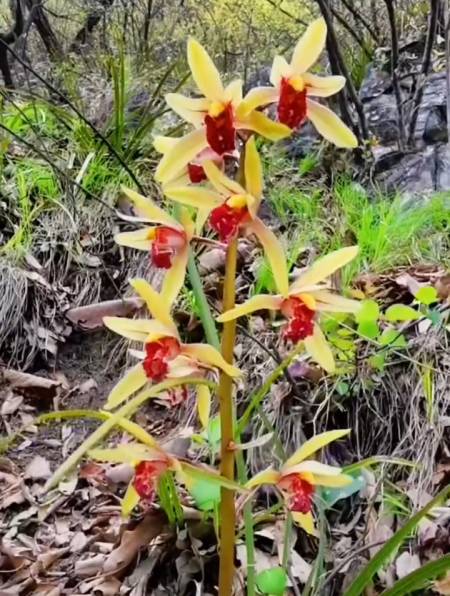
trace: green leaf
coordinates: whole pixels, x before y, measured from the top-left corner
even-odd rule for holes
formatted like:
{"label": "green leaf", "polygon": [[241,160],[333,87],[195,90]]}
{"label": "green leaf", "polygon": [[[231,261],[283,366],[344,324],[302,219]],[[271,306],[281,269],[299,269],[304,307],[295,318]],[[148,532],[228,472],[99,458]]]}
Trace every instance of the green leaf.
{"label": "green leaf", "polygon": [[419,590],[423,593],[422,589],[428,588],[430,581],[445,573],[450,567],[450,555],[446,555],[437,560],[431,561],[424,565],[420,568],[412,572],[395,583],[393,587],[382,592],[381,596],[402,596],[410,594]]}
{"label": "green leaf", "polygon": [[405,336],[394,329],[386,329],[381,335],[379,339],[379,343],[383,346],[391,346],[397,348],[402,348],[407,347],[408,344]]}
{"label": "green leaf", "polygon": [[344,381],[340,381],[342,382],[338,382],[336,386],[336,389],[339,395],[344,396],[348,394],[349,392],[349,384]]}
{"label": "green leaf", "polygon": [[399,530],[391,537],[362,570],[345,593],[344,596],[360,596],[368,585],[372,582],[373,576],[377,573],[389,562],[403,542],[412,534],[420,522],[432,509],[440,504],[447,499],[450,493],[450,486],[447,486],[433,499],[417,513]]}
{"label": "green leaf", "polygon": [[378,304],[373,300],[362,300],[360,309],[355,314],[355,320],[359,323],[367,322],[369,321],[376,322],[380,315],[380,310]]}
{"label": "green leaf", "polygon": [[221,439],[221,435],[220,416],[215,416],[210,419],[208,426],[206,430],[206,434],[209,445],[213,448],[217,447],[218,443],[220,443]]}
{"label": "green leaf", "polygon": [[216,508],[220,501],[221,489],[218,484],[203,480],[195,480],[189,488],[189,491],[195,502],[197,508],[203,511],[212,511]]}
{"label": "green leaf", "polygon": [[370,357],[368,361],[370,366],[377,370],[381,371],[385,368],[386,358],[385,354],[379,353],[381,354],[376,354]]}
{"label": "green leaf", "polygon": [[442,324],[443,319],[442,315],[438,310],[434,309],[430,309],[427,315],[428,317],[431,321],[433,325],[433,326],[438,327]]}
{"label": "green leaf", "polygon": [[275,567],[275,568],[262,571],[257,575],[256,579],[257,589],[264,594],[268,594],[276,596],[282,596],[287,588],[287,575],[284,569],[280,567]]}
{"label": "green leaf", "polygon": [[366,338],[371,339],[375,339],[379,334],[379,328],[378,323],[374,320],[367,320],[359,323],[357,330],[360,335]]}
{"label": "green leaf", "polygon": [[353,482],[345,486],[337,488],[322,488],[320,492],[326,509],[329,509],[333,507],[335,503],[342,499],[344,499],[358,492],[365,487],[366,483],[364,478],[361,474],[357,474],[354,479]]}
{"label": "green leaf", "polygon": [[385,313],[385,317],[387,321],[394,322],[403,322],[416,320],[420,318],[421,314],[414,309],[408,306],[400,304],[395,304],[388,308]]}
{"label": "green leaf", "polygon": [[242,492],[246,492],[246,489],[237,483],[218,474],[213,470],[209,470],[205,467],[195,466],[186,462],[180,462],[183,472],[192,480],[205,482],[233,490]]}
{"label": "green leaf", "polygon": [[437,292],[435,288],[430,286],[426,286],[419,289],[415,296],[416,300],[422,304],[427,306],[433,303],[438,301],[438,296]]}

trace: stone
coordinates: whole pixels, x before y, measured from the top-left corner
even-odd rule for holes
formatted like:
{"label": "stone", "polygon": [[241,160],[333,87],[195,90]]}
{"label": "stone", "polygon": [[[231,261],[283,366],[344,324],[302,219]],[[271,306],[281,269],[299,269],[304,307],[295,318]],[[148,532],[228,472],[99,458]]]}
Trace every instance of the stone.
{"label": "stone", "polygon": [[364,104],[364,109],[368,125],[371,133],[377,138],[379,143],[386,145],[396,141],[398,137],[398,119],[396,102],[394,96],[390,94],[380,94]]}
{"label": "stone", "polygon": [[367,74],[360,88],[359,95],[362,102],[366,102],[379,96],[387,92],[390,92],[392,86],[390,76],[387,72],[379,70],[373,66],[370,66]]}
{"label": "stone", "polygon": [[447,144],[443,144],[436,147],[436,171],[435,169],[436,177],[435,190],[440,191],[446,191],[450,190],[450,146]]}
{"label": "stone", "polygon": [[417,194],[427,192],[433,192],[436,188],[436,171],[435,150],[435,146],[429,146],[420,151],[411,153],[403,154],[397,151],[388,168],[379,175],[377,179],[388,192],[398,192],[408,194]]}
{"label": "stone", "polygon": [[[447,142],[448,135],[446,117],[446,111],[443,106],[436,106],[430,108],[427,115],[422,136],[423,141],[427,144],[430,144],[443,142]],[[416,137],[417,135],[417,128],[416,130]]]}

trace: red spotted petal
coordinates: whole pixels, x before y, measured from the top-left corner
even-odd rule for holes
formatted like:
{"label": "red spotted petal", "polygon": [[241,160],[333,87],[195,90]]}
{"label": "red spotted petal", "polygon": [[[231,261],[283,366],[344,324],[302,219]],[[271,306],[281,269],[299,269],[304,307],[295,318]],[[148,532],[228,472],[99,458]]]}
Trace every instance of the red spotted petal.
{"label": "red spotted petal", "polygon": [[217,154],[222,155],[226,153],[234,151],[235,147],[235,131],[233,110],[231,103],[228,103],[223,110],[218,116],[210,116],[208,113],[205,117],[206,133],[206,137],[209,145]]}
{"label": "red spotted petal", "polygon": [[191,183],[199,183],[207,179],[206,174],[202,165],[193,163],[189,163],[187,167],[188,167],[188,173],[189,179]]}
{"label": "red spotted petal", "polygon": [[247,208],[233,208],[225,203],[211,211],[209,222],[211,226],[218,234],[221,241],[227,243],[236,235],[241,224],[248,215],[248,211]]}
{"label": "red spotted petal", "polygon": [[165,378],[168,372],[168,362],[177,356],[178,356],[181,350],[180,344],[177,339],[170,337],[166,337],[156,341],[147,343],[145,346],[146,356],[143,362],[143,368],[148,378],[156,382],[159,382]]}
{"label": "red spotted petal", "polygon": [[288,318],[288,322],[284,328],[283,332],[283,336],[286,341],[290,341],[296,343],[313,334],[314,330],[314,322],[315,312],[306,306],[300,298],[295,297],[291,297],[285,300],[284,300],[281,306],[281,311],[286,318]]}
{"label": "red spotted petal", "polygon": [[141,461],[135,468],[135,473],[133,481],[133,485],[140,498],[148,502],[152,502],[154,499],[156,490],[156,486],[159,476],[167,470],[167,463],[163,461]]}
{"label": "red spotted petal", "polygon": [[307,113],[307,107],[306,98],[307,94],[305,89],[298,91],[291,85],[288,79],[284,78],[281,81],[281,88],[278,106],[278,120],[292,129],[296,129],[305,121]]}
{"label": "red spotted petal", "polygon": [[312,504],[314,493],[314,486],[305,480],[298,474],[291,474],[284,477],[279,484],[280,488],[288,493],[288,500],[289,508],[291,511],[305,514],[310,512],[312,508]]}
{"label": "red spotted petal", "polygon": [[151,259],[153,264],[159,268],[169,269],[172,264],[173,258],[177,256],[185,247],[187,240],[184,232],[165,226],[160,226],[155,229],[155,235],[151,247]]}

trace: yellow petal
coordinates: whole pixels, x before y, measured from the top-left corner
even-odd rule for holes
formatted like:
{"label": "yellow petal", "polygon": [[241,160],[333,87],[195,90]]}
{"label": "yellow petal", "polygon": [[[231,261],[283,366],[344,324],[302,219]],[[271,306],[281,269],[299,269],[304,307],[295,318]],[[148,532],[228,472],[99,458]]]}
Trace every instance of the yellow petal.
{"label": "yellow petal", "polygon": [[315,323],[313,335],[305,338],[304,345],[307,352],[315,362],[319,364],[326,372],[333,373],[335,370],[335,364],[333,355],[329,346],[319,326]]}
{"label": "yellow petal", "polygon": [[201,374],[201,371],[197,363],[191,358],[185,355],[179,355],[171,360],[168,365],[168,377],[173,378],[180,378],[185,377],[196,374]]}
{"label": "yellow petal", "polygon": [[355,480],[352,477],[344,474],[340,474],[336,476],[331,476],[315,474],[313,476],[312,484],[325,487],[336,488],[342,487],[350,484]]}
{"label": "yellow petal", "polygon": [[177,93],[170,93],[165,96],[166,101],[170,108],[180,116],[185,121],[192,124],[197,128],[203,124],[205,115],[207,113],[210,102],[205,98],[189,98]]}
{"label": "yellow petal", "polygon": [[197,235],[201,234],[201,233],[210,213],[210,209],[199,208],[197,211],[196,219],[195,224],[195,231]]}
{"label": "yellow petal", "polygon": [[131,232],[125,232],[117,234],[114,237],[115,242],[120,245],[140,250],[149,251],[151,247],[151,240],[149,240],[149,234],[153,228],[147,227]]}
{"label": "yellow petal", "polygon": [[258,295],[251,298],[245,302],[227,311],[218,317],[217,321],[221,323],[236,319],[242,316],[247,315],[260,310],[279,310],[282,302],[282,296],[262,295]]}
{"label": "yellow petal", "polygon": [[211,183],[219,193],[225,197],[227,197],[231,194],[245,194],[245,189],[239,184],[225,175],[210,159],[203,162],[203,167],[206,175]]}
{"label": "yellow petal", "polygon": [[195,225],[192,218],[188,208],[181,207],[179,211],[179,221],[183,228],[186,234],[189,243],[194,235]]}
{"label": "yellow petal", "polygon": [[182,251],[173,260],[170,268],[165,275],[162,286],[161,293],[161,299],[170,307],[173,305],[184,284],[188,259],[189,249],[189,245]]}
{"label": "yellow petal", "polygon": [[153,145],[156,151],[162,154],[166,153],[174,147],[179,140],[179,138],[159,135],[154,138]]}
{"label": "yellow petal", "polygon": [[121,317],[104,317],[103,321],[106,326],[113,331],[129,339],[144,342],[155,341],[162,337],[178,337],[174,329],[163,325],[160,321],[145,319],[129,319]]}
{"label": "yellow petal", "polygon": [[358,140],[354,134],[342,121],[336,114],[326,107],[312,100],[307,99],[307,115],[318,132],[327,140],[341,148],[354,148],[358,146]]}
{"label": "yellow petal", "polygon": [[283,467],[286,468],[297,464],[314,454],[319,450],[330,443],[348,435],[351,431],[351,429],[338,429],[340,430],[328,431],[318,434],[307,441],[286,461]]}
{"label": "yellow petal", "polygon": [[246,228],[255,234],[263,247],[266,256],[270,264],[275,282],[279,293],[283,296],[287,296],[289,287],[288,270],[285,254],[282,245],[276,236],[259,218],[255,218],[252,222],[246,225]]}
{"label": "yellow petal", "polygon": [[197,387],[197,406],[198,416],[202,426],[204,429],[207,428],[209,421],[211,406],[211,396],[209,388],[207,385],[201,385]]}
{"label": "yellow petal", "polygon": [[187,52],[188,62],[195,82],[198,88],[207,99],[220,101],[223,98],[224,90],[219,73],[212,60],[201,44],[193,38],[189,38]]}
{"label": "yellow petal", "polygon": [[224,100],[227,102],[231,101],[234,106],[238,106],[242,100],[242,85],[243,85],[241,80],[237,79],[229,83],[225,89]]}
{"label": "yellow petal", "polygon": [[269,468],[260,472],[251,478],[245,485],[246,489],[251,489],[258,486],[266,484],[277,484],[281,476],[279,472],[271,468]]}
{"label": "yellow petal", "polygon": [[294,521],[298,525],[310,535],[317,536],[317,532],[315,528],[313,516],[310,512],[305,514],[298,512],[292,512],[291,514]]}
{"label": "yellow petal", "polygon": [[145,279],[135,279],[130,281],[130,284],[133,288],[145,302],[149,311],[153,318],[159,321],[164,325],[172,329],[176,333],[176,326],[170,313],[170,308],[171,304],[163,295],[158,293]]}
{"label": "yellow petal", "polygon": [[152,222],[163,224],[177,229],[180,227],[177,221],[172,217],[163,209],[158,206],[154,201],[128,188],[122,187],[122,191],[132,203],[138,215]]}
{"label": "yellow petal", "polygon": [[245,184],[247,192],[255,198],[260,199],[262,195],[263,187],[263,176],[261,160],[257,150],[254,135],[247,142],[245,148],[245,162],[244,166],[245,176]]}
{"label": "yellow petal", "polygon": [[275,122],[266,116],[261,112],[257,111],[253,111],[236,124],[237,128],[253,131],[270,140],[274,141],[278,141],[291,135],[292,131],[290,128],[283,124]]}
{"label": "yellow petal", "polygon": [[245,117],[253,110],[259,107],[267,105],[278,101],[279,95],[279,91],[274,87],[259,86],[261,87],[256,87],[250,90],[238,107],[236,113],[238,118]]}
{"label": "yellow petal", "polygon": [[182,204],[193,207],[203,209],[207,209],[211,210],[220,205],[223,201],[222,197],[215,191],[195,186],[187,186],[175,187],[171,185],[169,188],[165,187],[164,190],[166,194],[170,199]]}
{"label": "yellow petal", "polygon": [[105,405],[105,409],[109,410],[120,404],[133,394],[144,386],[148,381],[148,379],[141,363],[139,363],[129,370],[112,389],[108,397]]}
{"label": "yellow petal", "polygon": [[311,294],[305,293],[301,293],[297,295],[296,295],[308,308],[312,310],[316,310],[317,304],[315,299]]}
{"label": "yellow petal", "polygon": [[241,376],[241,371],[227,362],[225,360],[218,350],[207,344],[183,344],[182,349],[182,353],[191,357],[201,363],[205,363],[207,365],[219,368],[225,372],[229,376],[233,378]]}
{"label": "yellow petal", "polygon": [[171,150],[164,154],[155,172],[155,179],[162,184],[168,183],[175,178],[180,175],[189,162],[193,160],[202,150],[208,146],[204,127],[194,130],[178,140]]}
{"label": "yellow petal", "polygon": [[303,35],[298,42],[294,50],[291,62],[291,65],[296,74],[301,74],[308,70],[317,60],[325,47],[327,32],[327,27],[324,18],[318,18],[310,24]]}
{"label": "yellow petal", "polygon": [[310,294],[317,300],[316,310],[328,312],[355,313],[359,311],[361,307],[361,302],[356,300],[349,299],[325,290],[321,290],[319,291],[314,291]]}
{"label": "yellow petal", "polygon": [[345,77],[341,76],[330,76],[322,77],[308,73],[302,74],[303,82],[307,85],[307,92],[308,96],[327,97],[331,96],[339,92],[344,87],[346,82]]}
{"label": "yellow petal", "polygon": [[[136,439],[141,443],[151,448],[158,447],[158,443],[144,428],[137,423],[125,418],[122,418],[119,423],[120,427],[124,430],[135,439]],[[112,416],[112,414],[109,415]]]}
{"label": "yellow petal", "polygon": [[317,474],[327,476],[338,476],[342,472],[341,468],[328,465],[312,460],[304,461],[295,465],[290,466],[284,465],[281,470],[283,476],[294,474],[298,474],[302,475],[305,474],[307,481],[312,480],[312,475]]}
{"label": "yellow petal", "polygon": [[280,87],[281,79],[290,77],[293,73],[291,66],[287,62],[284,57],[280,56],[275,56],[272,67],[270,77],[270,82],[276,87]]}
{"label": "yellow petal", "polygon": [[129,517],[134,508],[139,504],[140,499],[139,495],[134,487],[132,481],[128,486],[124,496],[122,500],[121,513],[123,517]]}
{"label": "yellow petal", "polygon": [[93,459],[100,461],[115,463],[121,463],[134,464],[140,461],[152,461],[166,459],[164,452],[159,447],[151,448],[135,443],[129,443],[120,445],[114,448],[98,449],[93,449],[88,451],[88,455]]}
{"label": "yellow petal", "polygon": [[315,284],[324,280],[336,271],[354,259],[357,255],[359,250],[358,246],[350,246],[332,252],[315,261],[307,271],[299,276],[290,287],[290,293],[298,292],[307,287]]}

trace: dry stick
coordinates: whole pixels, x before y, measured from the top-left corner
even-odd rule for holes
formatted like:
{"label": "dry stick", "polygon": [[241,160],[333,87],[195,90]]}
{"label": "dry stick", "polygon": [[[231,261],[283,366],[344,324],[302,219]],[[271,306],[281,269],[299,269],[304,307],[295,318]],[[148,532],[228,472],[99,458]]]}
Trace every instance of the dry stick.
{"label": "dry stick", "polygon": [[274,0],[266,0],[271,6],[277,9],[283,14],[294,20],[294,21],[307,27],[308,23],[301,19],[297,17],[285,9],[281,7],[281,2],[277,5]]}
{"label": "dry stick", "polygon": [[450,4],[449,0],[444,0],[445,18],[445,46],[446,68],[446,77],[447,99],[446,103],[447,125],[447,141],[450,145]]}
{"label": "dry stick", "polygon": [[360,131],[363,139],[368,139],[368,130],[365,116],[363,106],[358,96],[352,81],[348,70],[339,48],[339,45],[333,23],[331,14],[327,0],[317,0],[321,12],[327,26],[328,31],[327,38],[329,42],[328,49],[333,53],[342,75],[346,80],[346,85],[350,98],[354,105],[357,113],[360,127]]}
{"label": "dry stick", "polygon": [[391,35],[391,74],[397,108],[399,133],[398,138],[399,149],[403,150],[405,146],[405,135],[402,98],[400,86],[398,78],[399,51],[398,44],[398,37],[395,16],[394,0],[385,0],[385,4],[387,9]]}
{"label": "dry stick", "polygon": [[422,80],[418,79],[415,93],[413,98],[410,124],[409,125],[408,144],[413,145],[419,110],[423,95],[425,82],[431,66],[432,51],[436,34],[437,28],[439,8],[439,0],[430,0],[431,9],[424,53],[422,63],[421,72]]}
{"label": "dry stick", "polygon": [[336,19],[353,38],[362,49],[367,57],[371,58],[371,53],[367,48],[364,39],[359,35],[355,29],[337,10],[330,6],[331,13]]}
{"label": "dry stick", "polygon": [[[222,487],[220,506],[220,557],[219,580],[219,596],[231,596],[234,574],[235,519],[234,491]],[[225,477],[234,480],[234,463],[235,457],[233,448],[234,432],[233,380],[223,371],[220,377],[219,392],[220,417],[221,425],[221,458],[220,473]],[[227,251],[224,287],[223,310],[225,312],[233,308],[235,304],[235,283],[237,259],[237,236],[229,244]],[[232,363],[236,331],[236,319],[224,323],[222,337],[222,355],[227,362]]]}
{"label": "dry stick", "polygon": [[144,187],[141,184],[133,172],[119,154],[114,147],[102,133],[94,126],[90,120],[86,118],[78,108],[61,92],[42,76],[32,67],[23,60],[15,50],[14,50],[0,38],[0,47],[6,48],[23,67],[30,72],[47,87],[50,91],[54,93],[67,105],[72,109],[75,113],[94,133],[97,138],[105,145],[131,178],[141,193],[145,193]]}
{"label": "dry stick", "polygon": [[378,43],[378,37],[377,35],[363,15],[363,14],[357,11],[351,4],[348,0],[341,0],[346,9],[351,13],[355,21],[360,21],[367,30],[371,36],[374,40],[374,41]]}

